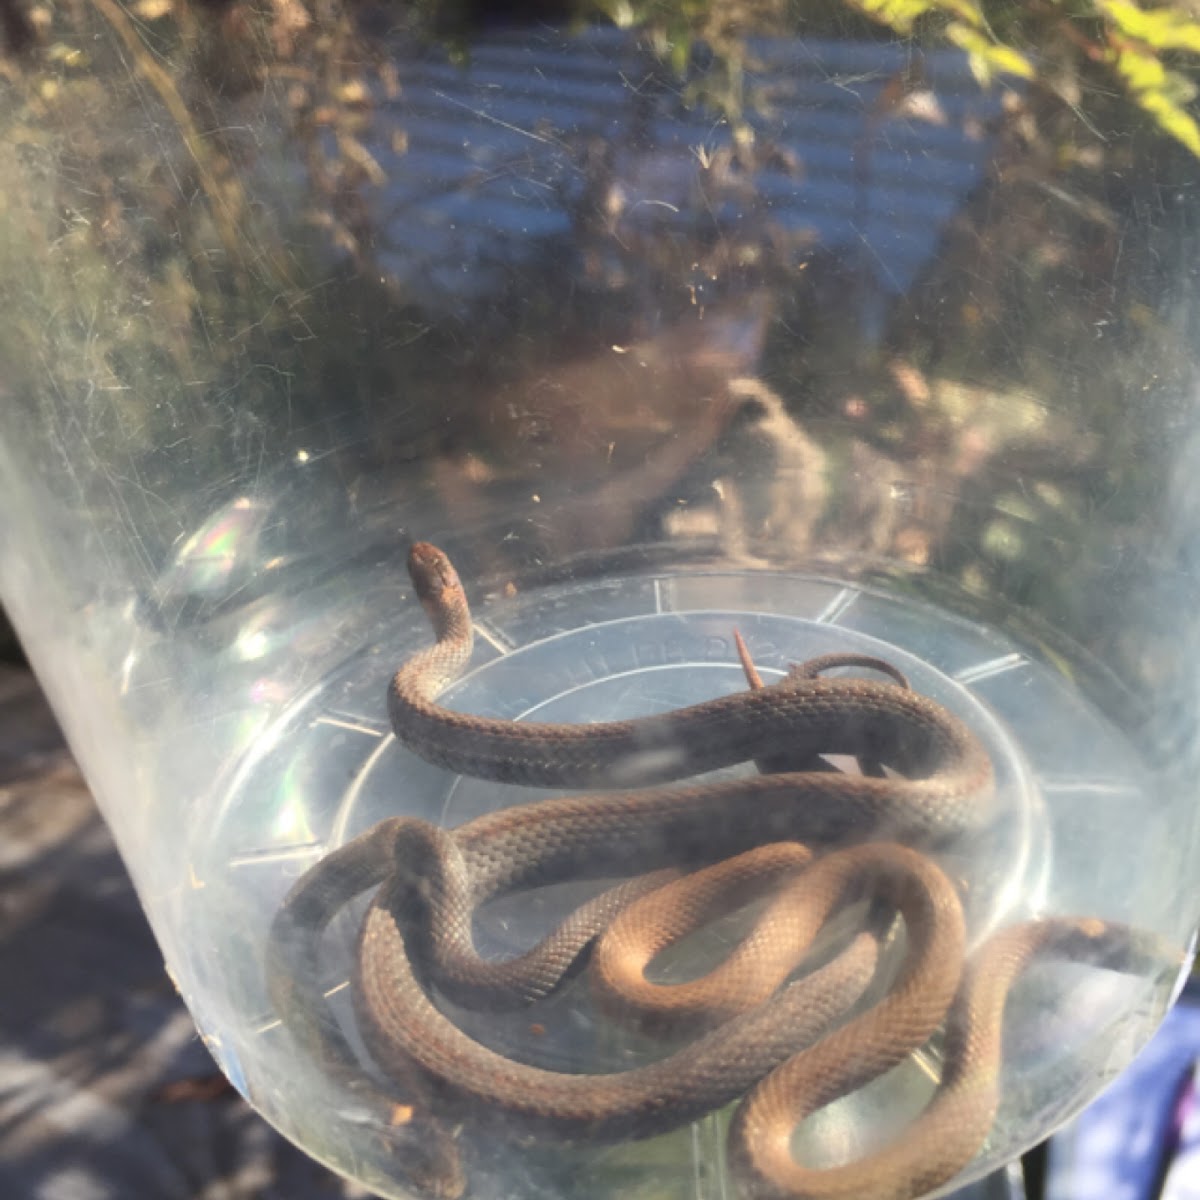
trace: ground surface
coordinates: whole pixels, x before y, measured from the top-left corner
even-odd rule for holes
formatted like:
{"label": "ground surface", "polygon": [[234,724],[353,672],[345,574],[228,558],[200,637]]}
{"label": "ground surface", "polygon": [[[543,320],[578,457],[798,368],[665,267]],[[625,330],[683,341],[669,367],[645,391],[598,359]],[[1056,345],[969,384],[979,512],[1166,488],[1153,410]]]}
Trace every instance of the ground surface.
{"label": "ground surface", "polygon": [[21,669],[0,667],[0,1196],[34,1200],[328,1200],[367,1194],[332,1176],[269,1129],[221,1078],[171,984],[121,860],[32,677]]}

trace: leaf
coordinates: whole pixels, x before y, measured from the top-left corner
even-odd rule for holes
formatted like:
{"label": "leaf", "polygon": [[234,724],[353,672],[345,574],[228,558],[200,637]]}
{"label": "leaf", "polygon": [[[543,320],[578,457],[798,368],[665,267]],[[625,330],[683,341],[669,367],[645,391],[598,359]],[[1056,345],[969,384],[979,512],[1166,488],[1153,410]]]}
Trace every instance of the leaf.
{"label": "leaf", "polygon": [[1096,6],[1120,32],[1158,50],[1184,50],[1200,54],[1200,23],[1190,20],[1182,9],[1174,7],[1164,7],[1146,10],[1128,0],[1095,0]]}
{"label": "leaf", "polygon": [[903,34],[910,33],[914,24],[922,17],[932,13],[954,17],[969,26],[981,30],[987,27],[983,12],[977,0],[846,0],[849,4],[870,18]]}
{"label": "leaf", "polygon": [[847,0],[850,4],[868,17],[902,34],[910,33],[915,22],[921,17],[936,7],[932,0]]}
{"label": "leaf", "polygon": [[1007,74],[1029,79],[1035,75],[1033,66],[1021,53],[1010,47],[995,43],[976,30],[955,21],[946,28],[946,35],[948,39],[968,54],[972,71],[981,84],[987,84],[994,74]]}
{"label": "leaf", "polygon": [[1182,109],[1157,92],[1136,97],[1141,107],[1155,117],[1161,128],[1176,138],[1196,156],[1200,158],[1200,129],[1193,118]]}
{"label": "leaf", "polygon": [[971,0],[938,0],[935,6],[958,17],[969,25],[980,30],[987,28],[986,22],[980,6]]}
{"label": "leaf", "polygon": [[1167,69],[1152,52],[1129,45],[1110,48],[1108,59],[1124,82],[1136,103],[1156,120],[1160,127],[1200,157],[1200,128],[1183,107],[1195,94],[1195,85],[1185,76]]}

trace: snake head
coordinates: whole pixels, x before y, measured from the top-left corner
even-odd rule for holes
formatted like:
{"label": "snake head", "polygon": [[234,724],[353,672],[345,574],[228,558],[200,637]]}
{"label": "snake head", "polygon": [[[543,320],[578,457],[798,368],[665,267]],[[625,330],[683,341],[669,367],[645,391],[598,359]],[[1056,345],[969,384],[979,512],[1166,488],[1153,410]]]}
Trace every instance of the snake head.
{"label": "snake head", "polygon": [[444,552],[427,542],[416,542],[410,547],[407,563],[408,571],[415,591],[423,606],[436,602],[448,591],[461,590],[462,586],[457,572]]}

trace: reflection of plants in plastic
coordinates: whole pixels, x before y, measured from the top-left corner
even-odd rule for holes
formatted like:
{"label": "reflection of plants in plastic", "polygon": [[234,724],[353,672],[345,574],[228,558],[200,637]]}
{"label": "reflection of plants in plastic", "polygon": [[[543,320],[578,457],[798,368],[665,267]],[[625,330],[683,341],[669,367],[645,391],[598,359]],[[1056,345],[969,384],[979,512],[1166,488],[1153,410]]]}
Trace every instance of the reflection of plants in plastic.
{"label": "reflection of plants in plastic", "polygon": [[[1129,0],[1086,0],[1071,6],[1048,0],[844,0],[844,5],[905,38],[930,34],[963,49],[981,82],[997,76],[1015,76],[1049,85],[1068,100],[1077,87],[1076,79],[1091,66],[1100,66],[1162,130],[1200,156],[1200,127],[1186,107],[1197,93],[1193,78],[1200,52],[1200,23],[1181,0],[1146,9]],[[689,66],[693,45],[703,44],[715,59],[711,78],[693,86],[706,101],[717,104],[733,121],[740,119],[746,106],[743,74],[750,64],[744,40],[747,31],[778,33],[787,25],[787,7],[782,0],[749,0],[743,4],[706,0],[691,4],[664,3],[659,0],[601,0],[600,7],[618,24],[650,29],[663,56],[682,73]],[[806,13],[809,34],[839,25],[836,5]]]}
{"label": "reflection of plants in plastic", "polygon": [[[1187,108],[1196,92],[1193,77],[1200,48],[1200,23],[1181,0],[1147,8],[1128,0],[1083,0],[1071,7],[1049,0],[831,0],[805,13],[804,32],[809,35],[845,29],[849,10],[906,38],[930,35],[962,48],[982,82],[999,75],[1041,80],[1074,104],[1075,78],[1098,66],[1163,130],[1200,156],[1200,127]],[[366,74],[371,55],[358,32],[352,8],[319,15],[308,0],[278,0],[260,15],[235,2],[210,5],[221,17],[207,21],[176,0],[140,0],[127,8],[113,0],[89,0],[116,32],[186,137],[190,121],[156,56],[173,44],[200,50],[212,70],[245,87],[266,83],[272,76],[289,81],[290,103],[334,131],[344,167],[378,184],[380,171],[346,113],[367,103]],[[747,75],[755,63],[748,36],[785,36],[794,31],[794,19],[785,0],[595,0],[564,0],[563,17],[582,21],[599,11],[618,26],[639,29],[655,52],[682,78],[687,99],[712,105],[737,127],[765,99],[748,91]],[[484,8],[462,0],[425,0],[394,16],[404,32],[439,39],[460,62],[469,58],[468,35]],[[51,49],[69,53],[71,16],[52,17],[46,8],[26,9],[19,0],[2,0],[0,19],[10,49],[27,49],[39,29]],[[202,172],[208,151],[197,143],[192,147]]]}

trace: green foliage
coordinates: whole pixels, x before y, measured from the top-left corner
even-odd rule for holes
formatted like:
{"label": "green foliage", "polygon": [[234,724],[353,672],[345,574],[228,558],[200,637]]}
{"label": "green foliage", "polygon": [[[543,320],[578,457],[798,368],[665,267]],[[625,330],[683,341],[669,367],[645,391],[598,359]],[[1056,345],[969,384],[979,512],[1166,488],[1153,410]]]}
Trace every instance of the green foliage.
{"label": "green foliage", "polygon": [[1139,40],[1148,47],[1158,50],[1183,50],[1200,54],[1200,24],[1192,20],[1183,9],[1168,6],[1146,11],[1128,0],[1097,0],[1096,9],[1110,21],[1113,27],[1128,37]]}
{"label": "green foliage", "polygon": [[[1200,23],[1182,0],[1147,8],[1129,0],[994,0],[986,5],[979,0],[842,0],[847,8],[903,37],[943,39],[963,50],[981,84],[1006,76],[1055,85],[1045,63],[1059,70],[1073,62],[1076,73],[1097,63],[1110,72],[1129,99],[1151,117],[1158,127],[1200,157],[1200,127],[1189,109],[1196,90],[1192,80],[1200,53]],[[617,24],[647,29],[665,61],[684,74],[695,42],[707,43],[719,62],[718,81],[710,81],[702,96],[735,119],[744,106],[743,53],[738,35],[783,20],[783,5],[764,0],[742,5],[712,0],[644,0],[600,0],[598,8]]]}
{"label": "green foliage", "polygon": [[905,35],[911,35],[918,22],[924,18],[941,14],[948,17],[955,17],[970,27],[980,27],[983,23],[982,12],[969,0],[846,0],[849,4],[877,22]]}
{"label": "green foliage", "polygon": [[977,27],[965,22],[955,21],[946,26],[945,35],[954,44],[967,53],[972,71],[982,83],[988,83],[996,75],[1010,75],[1032,80],[1036,73],[1034,67],[1026,56],[1011,47],[1001,44],[989,37]]}
{"label": "green foliage", "polygon": [[1180,9],[1164,8],[1146,11],[1125,0],[1098,0],[1098,7],[1110,22],[1106,59],[1122,82],[1131,98],[1157,121],[1161,128],[1184,144],[1194,154],[1200,157],[1200,128],[1185,107],[1195,98],[1196,86],[1187,75],[1166,65],[1156,52],[1173,51],[1195,55],[1200,54],[1200,23],[1190,20]]}
{"label": "green foliage", "polygon": [[1200,157],[1200,127],[1187,109],[1196,92],[1189,75],[1197,65],[1189,60],[1176,65],[1162,55],[1187,56],[1200,55],[1200,24],[1180,2],[1145,9],[1131,0],[1087,0],[1069,7],[1060,0],[1054,0],[1059,11],[1055,20],[1046,22],[1044,11],[1036,4],[995,6],[1006,19],[1011,41],[1002,41],[994,33],[981,7],[969,0],[845,0],[849,5],[900,34],[911,36],[920,22],[939,25],[942,36],[968,53],[975,76],[985,83],[998,74],[1038,79],[1034,58],[1020,46],[1036,46],[1046,57],[1061,58],[1049,52],[1069,47],[1081,65],[1088,61],[1103,63],[1115,74],[1129,98],[1153,118],[1161,128]]}

